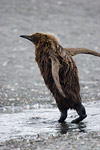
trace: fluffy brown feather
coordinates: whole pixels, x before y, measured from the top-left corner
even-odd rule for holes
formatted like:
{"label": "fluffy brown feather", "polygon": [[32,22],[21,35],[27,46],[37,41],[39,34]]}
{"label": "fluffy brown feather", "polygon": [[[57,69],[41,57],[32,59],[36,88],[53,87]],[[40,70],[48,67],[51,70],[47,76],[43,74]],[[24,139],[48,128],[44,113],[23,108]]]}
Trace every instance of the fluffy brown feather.
{"label": "fluffy brown feather", "polygon": [[82,53],[87,53],[95,55],[99,56],[98,55],[98,53],[85,49],[78,49],[80,48],[74,49],[75,48],[71,49],[66,48],[66,49],[61,46],[55,36],[49,34],[39,33],[35,33],[30,36],[22,35],[21,37],[25,38],[33,42],[34,45],[35,43],[35,59],[40,69],[41,74],[43,77],[45,83],[53,95],[56,101],[58,107],[61,112],[61,116],[59,120],[59,122],[63,122],[66,119],[67,115],[67,111],[70,107],[70,109],[75,109],[77,112],[79,116],[80,117],[76,119],[72,122],[76,123],[82,120],[87,116],[85,110],[84,106],[81,103],[80,91],[80,87],[78,73],[76,64],[72,57],[73,56]]}

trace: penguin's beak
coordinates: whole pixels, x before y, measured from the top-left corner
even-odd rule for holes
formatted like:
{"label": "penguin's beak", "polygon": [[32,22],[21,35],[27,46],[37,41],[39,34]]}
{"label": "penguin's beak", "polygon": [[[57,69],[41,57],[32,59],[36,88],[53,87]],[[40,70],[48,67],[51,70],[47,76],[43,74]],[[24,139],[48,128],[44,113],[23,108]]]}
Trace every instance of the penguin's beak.
{"label": "penguin's beak", "polygon": [[31,41],[32,41],[32,38],[30,36],[26,35],[20,35],[20,37],[25,38]]}

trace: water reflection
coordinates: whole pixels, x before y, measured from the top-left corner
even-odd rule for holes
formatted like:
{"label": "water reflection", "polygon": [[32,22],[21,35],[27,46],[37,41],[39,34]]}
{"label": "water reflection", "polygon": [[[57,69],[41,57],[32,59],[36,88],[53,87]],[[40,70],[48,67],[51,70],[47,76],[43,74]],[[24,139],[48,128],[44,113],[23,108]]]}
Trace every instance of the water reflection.
{"label": "water reflection", "polygon": [[66,134],[70,132],[72,133],[75,132],[83,132],[100,131],[100,101],[98,101],[94,103],[91,102],[86,104],[86,108],[88,116],[84,121],[78,124],[72,124],[71,122],[73,118],[74,116],[75,118],[75,112],[71,110],[72,111],[69,111],[68,117],[66,120],[66,122],[60,124],[57,120],[59,119],[60,114],[58,109],[57,108],[49,107],[44,107],[42,106],[38,108],[33,107],[32,109],[28,109],[22,110],[24,109],[17,108],[12,111],[1,111],[0,116],[0,141],[4,141],[7,140],[24,136],[31,136],[42,135],[44,139],[45,138],[50,136],[48,135]]}
{"label": "water reflection", "polygon": [[57,132],[59,132],[61,134],[66,134],[68,132],[73,132],[77,131],[82,132],[86,132],[86,124],[82,122],[78,124],[74,124],[65,122],[60,124],[59,125],[57,129],[56,128]]}

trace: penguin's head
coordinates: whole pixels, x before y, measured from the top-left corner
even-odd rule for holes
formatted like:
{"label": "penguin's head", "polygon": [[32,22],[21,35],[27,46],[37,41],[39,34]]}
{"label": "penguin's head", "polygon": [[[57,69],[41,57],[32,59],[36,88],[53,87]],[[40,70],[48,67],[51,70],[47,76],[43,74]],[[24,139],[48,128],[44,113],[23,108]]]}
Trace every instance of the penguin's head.
{"label": "penguin's head", "polygon": [[57,43],[58,43],[58,41],[54,35],[50,34],[40,33],[41,32],[30,35],[22,35],[19,37],[25,38],[29,40],[34,44],[35,44],[35,47],[39,42],[44,43],[49,41],[53,41]]}

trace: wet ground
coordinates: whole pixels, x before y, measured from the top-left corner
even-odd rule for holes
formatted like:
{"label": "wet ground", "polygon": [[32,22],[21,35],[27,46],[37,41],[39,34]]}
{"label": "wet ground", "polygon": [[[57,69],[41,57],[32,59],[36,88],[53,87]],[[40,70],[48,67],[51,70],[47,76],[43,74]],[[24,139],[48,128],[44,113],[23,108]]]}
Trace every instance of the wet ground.
{"label": "wet ground", "polygon": [[18,150],[23,149],[39,149],[43,150],[56,149],[65,150],[63,149],[80,150],[100,150],[100,58],[88,55],[79,55],[74,57],[78,67],[81,87],[81,95],[82,99],[87,111],[88,117],[81,123],[76,125],[69,122],[78,115],[73,111],[69,111],[68,118],[64,124],[59,124],[57,121],[60,115],[52,96],[44,84],[43,80],[40,74],[39,70],[35,61],[34,50],[34,46],[28,41],[24,40],[19,37],[22,34],[29,34],[37,32],[47,32],[54,33],[59,39],[61,44],[65,47],[85,47],[100,52],[100,4],[99,0],[75,0],[57,0],[59,1],[53,0],[48,1],[44,0],[20,0],[0,0],[0,150],[8,150],[14,149]]}
{"label": "wet ground", "polygon": [[55,136],[59,134],[64,134],[72,132],[76,132],[76,131],[85,133],[86,132],[96,131],[100,131],[100,100],[99,102],[95,102],[87,103],[86,109],[87,111],[88,117],[82,122],[78,124],[72,124],[71,122],[77,115],[75,111],[69,111],[68,118],[67,118],[65,123],[61,124],[60,125],[57,121],[59,117],[59,112],[57,108],[53,108],[49,106],[46,106],[42,105],[38,107],[39,106],[34,106],[33,108],[29,109],[22,110],[21,108],[8,108],[10,109],[10,113],[9,111],[5,113],[4,112],[0,114],[0,123],[1,121],[0,128],[1,132],[0,133],[0,141],[3,142],[3,141],[18,138],[22,136],[22,137],[26,137],[31,136],[35,138],[40,135],[41,136],[47,138],[51,136],[49,135],[53,135]]}

